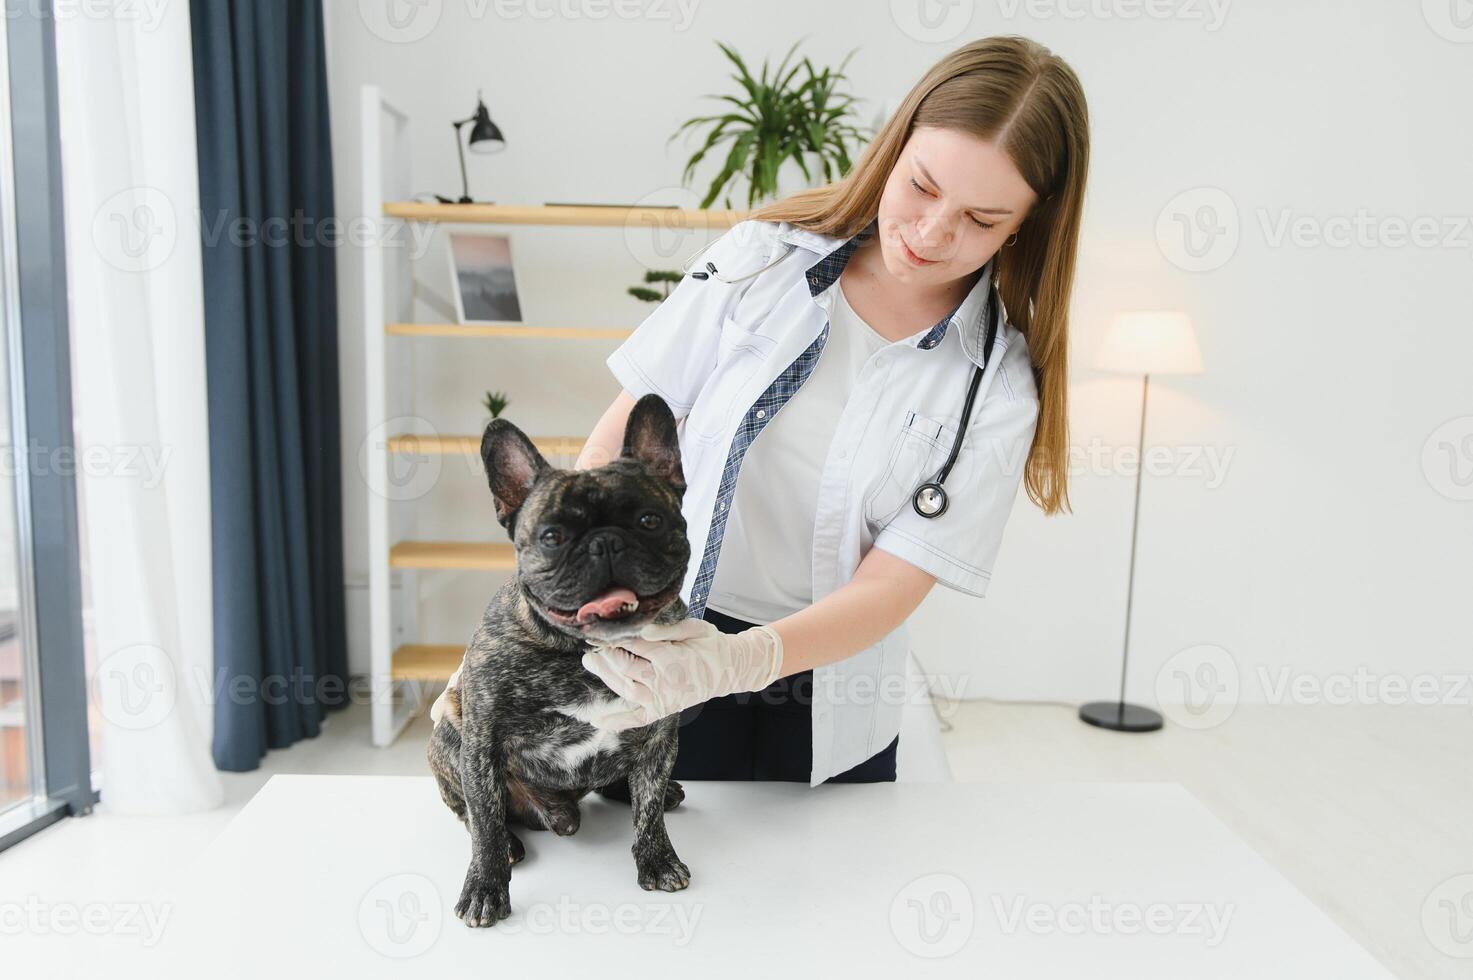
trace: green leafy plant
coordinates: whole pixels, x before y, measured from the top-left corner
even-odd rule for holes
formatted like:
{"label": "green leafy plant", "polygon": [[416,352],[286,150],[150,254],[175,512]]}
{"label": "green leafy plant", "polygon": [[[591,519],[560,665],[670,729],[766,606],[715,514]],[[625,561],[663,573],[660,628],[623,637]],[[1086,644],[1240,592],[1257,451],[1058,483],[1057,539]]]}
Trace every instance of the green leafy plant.
{"label": "green leafy plant", "polygon": [[647,270],[642,280],[647,284],[664,284],[663,292],[653,289],[640,286],[633,286],[628,288],[628,294],[643,301],[657,303],[661,302],[669,296],[671,284],[680,282],[684,276],[680,271],[662,270]]}
{"label": "green leafy plant", "polygon": [[[818,154],[825,183],[847,174],[852,166],[848,148],[851,143],[858,149],[874,134],[868,127],[861,128],[848,122],[851,117],[857,117],[852,97],[839,91],[839,84],[847,80],[842,70],[855,51],[851,50],[836,69],[824,69],[817,73],[806,57],[803,62],[809,76],[805,84],[802,105],[806,112],[805,133],[807,140],[804,149]],[[799,164],[806,176],[810,178],[800,155]]]}
{"label": "green leafy plant", "polygon": [[505,392],[495,392],[487,391],[482,402],[483,406],[493,419],[498,417],[510,401]]}
{"label": "green leafy plant", "polygon": [[[786,160],[793,159],[809,183],[815,179],[803,154],[814,154],[825,183],[847,174],[851,166],[850,146],[860,147],[870,136],[851,121],[857,117],[854,98],[838,89],[847,79],[843,71],[854,51],[847,54],[837,69],[817,70],[807,56],[790,68],[789,63],[800,42],[796,42],[773,72],[765,58],[759,75],[753,76],[737,52],[719,40],[718,45],[737,70],[731,76],[741,87],[743,95],[707,95],[734,107],[721,114],[693,117],[679,126],[666,145],[688,129],[709,126],[701,146],[688,160],[682,174],[682,184],[687,187],[698,164],[721,144],[731,142],[721,169],[712,182],[699,206],[706,209],[721,195],[727,208],[732,208],[731,185],[743,177],[748,183],[747,206],[777,196],[779,170]],[[798,81],[800,70],[806,75]]]}

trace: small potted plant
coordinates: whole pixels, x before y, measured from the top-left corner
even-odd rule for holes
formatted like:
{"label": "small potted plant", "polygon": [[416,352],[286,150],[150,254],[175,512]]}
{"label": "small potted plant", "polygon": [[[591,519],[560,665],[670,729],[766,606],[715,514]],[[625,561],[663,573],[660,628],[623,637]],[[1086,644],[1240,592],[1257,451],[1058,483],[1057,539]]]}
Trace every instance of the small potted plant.
{"label": "small potted plant", "polygon": [[504,392],[495,392],[487,391],[482,403],[484,407],[491,417],[487,421],[498,418],[510,400]]}
{"label": "small potted plant", "polygon": [[851,121],[857,118],[854,98],[838,89],[847,79],[842,70],[854,52],[847,54],[837,69],[817,70],[807,57],[789,69],[789,61],[798,46],[796,42],[773,72],[765,59],[758,76],[753,76],[739,55],[727,45],[716,42],[738,71],[732,76],[742,88],[742,95],[707,95],[731,104],[732,108],[722,114],[694,117],[681,124],[666,144],[688,129],[710,126],[700,147],[686,162],[681,183],[687,186],[698,164],[722,143],[731,142],[726,158],[699,206],[706,209],[720,196],[731,209],[731,185],[744,178],[748,184],[747,207],[780,195],[781,173],[785,162],[793,160],[810,186],[845,175],[851,167],[851,145],[856,149],[870,137]]}
{"label": "small potted plant", "polygon": [[646,302],[660,303],[669,296],[671,284],[680,282],[684,276],[681,272],[672,270],[647,270],[643,279],[646,284],[663,284],[663,292],[643,286],[630,286],[627,291],[629,295]]}

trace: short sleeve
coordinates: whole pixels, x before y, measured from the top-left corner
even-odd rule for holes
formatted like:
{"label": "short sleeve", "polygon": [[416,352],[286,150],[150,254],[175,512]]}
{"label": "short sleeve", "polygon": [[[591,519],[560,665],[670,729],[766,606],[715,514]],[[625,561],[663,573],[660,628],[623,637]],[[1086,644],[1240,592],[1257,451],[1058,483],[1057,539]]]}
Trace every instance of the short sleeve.
{"label": "short sleeve", "polygon": [[[955,464],[944,483],[949,505],[939,517],[929,518],[917,513],[909,501],[877,534],[872,544],[932,574],[940,584],[968,595],[984,596],[1018,492],[1035,432],[1040,407],[1024,357],[1025,367],[998,378],[974,413]],[[1005,372],[1009,366],[1006,361],[998,366]]]}
{"label": "short sleeve", "polygon": [[[701,280],[686,274],[659,305],[605,361],[623,388],[636,398],[652,392],[661,396],[678,418],[688,413],[704,385],[715,369],[723,323],[753,280],[727,284],[714,277]],[[691,271],[701,271],[709,260],[723,273],[734,274],[763,265],[771,242],[761,226],[771,224],[747,219],[732,226],[697,259]]]}

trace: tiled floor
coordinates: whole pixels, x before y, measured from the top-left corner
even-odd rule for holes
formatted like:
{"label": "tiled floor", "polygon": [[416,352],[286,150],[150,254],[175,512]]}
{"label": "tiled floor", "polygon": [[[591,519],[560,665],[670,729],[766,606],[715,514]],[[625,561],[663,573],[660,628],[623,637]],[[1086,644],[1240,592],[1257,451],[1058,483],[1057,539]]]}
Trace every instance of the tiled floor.
{"label": "tiled floor", "polygon": [[[1473,872],[1473,772],[1466,750],[1473,741],[1473,713],[1457,708],[1280,708],[1240,706],[1228,722],[1204,733],[1176,728],[1138,737],[1083,726],[1068,707],[971,702],[941,709],[952,726],[944,737],[956,779],[1009,782],[1083,780],[1180,782],[1372,953],[1402,978],[1469,978],[1473,962],[1441,953],[1424,930],[1423,907],[1434,887],[1451,876]],[[335,716],[322,737],[270,755],[264,768],[250,774],[224,774],[229,804],[209,814],[159,820],[109,815],[104,805],[93,817],[66,821],[0,855],[0,900],[37,895],[44,901],[112,900],[148,894],[198,853],[273,773],[423,774],[427,723],[422,718],[389,750],[369,746],[366,707]]]}

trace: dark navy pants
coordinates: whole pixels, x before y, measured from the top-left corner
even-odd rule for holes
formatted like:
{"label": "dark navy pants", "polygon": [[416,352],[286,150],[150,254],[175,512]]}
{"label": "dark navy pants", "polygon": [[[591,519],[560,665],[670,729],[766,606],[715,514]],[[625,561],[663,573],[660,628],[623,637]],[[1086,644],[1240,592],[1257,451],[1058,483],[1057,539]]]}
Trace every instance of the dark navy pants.
{"label": "dark navy pants", "polygon": [[[743,692],[712,699],[681,711],[677,755],[671,776],[678,780],[748,780],[809,782],[812,770],[812,670],[780,678],[761,692]],[[849,770],[824,780],[828,783],[883,782],[896,780],[897,736],[885,749]],[[701,616],[724,633],[736,633],[755,625],[707,608]]]}

